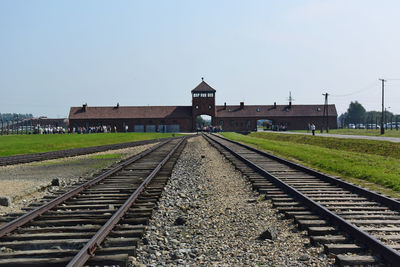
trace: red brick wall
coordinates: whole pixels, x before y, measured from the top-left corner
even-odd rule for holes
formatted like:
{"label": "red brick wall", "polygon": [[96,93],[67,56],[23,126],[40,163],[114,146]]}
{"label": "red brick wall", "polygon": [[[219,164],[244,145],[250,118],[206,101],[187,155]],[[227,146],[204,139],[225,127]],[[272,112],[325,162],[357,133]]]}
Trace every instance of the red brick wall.
{"label": "red brick wall", "polygon": [[[275,118],[263,118],[272,120],[274,125],[286,125],[288,130],[307,130],[307,123],[314,123],[318,131],[322,126],[325,127],[325,121],[323,117],[277,117]],[[221,125],[221,121],[223,121],[222,127],[223,131],[235,131],[239,132],[250,131],[255,131],[257,128],[257,118],[250,117],[244,118],[230,118],[228,117],[224,118],[216,117],[215,120],[216,125]],[[329,129],[337,129],[336,115],[329,118]]]}
{"label": "red brick wall", "polygon": [[103,125],[107,126],[108,125],[112,127],[116,126],[118,132],[123,132],[126,130],[123,128],[124,124],[128,126],[128,131],[132,133],[134,129],[134,125],[156,125],[156,128],[158,128],[158,125],[166,125],[179,124],[181,132],[190,132],[192,128],[192,118],[168,118],[162,119],[159,118],[155,119],[90,119],[86,120],[82,119],[76,120],[70,118],[69,127],[94,127],[98,126]]}
{"label": "red brick wall", "polygon": [[192,128],[191,128],[194,132],[196,129],[196,117],[199,115],[208,115],[212,117],[212,123],[214,124],[213,118],[214,119],[216,114],[215,99],[215,95],[214,93],[214,97],[192,97]]}

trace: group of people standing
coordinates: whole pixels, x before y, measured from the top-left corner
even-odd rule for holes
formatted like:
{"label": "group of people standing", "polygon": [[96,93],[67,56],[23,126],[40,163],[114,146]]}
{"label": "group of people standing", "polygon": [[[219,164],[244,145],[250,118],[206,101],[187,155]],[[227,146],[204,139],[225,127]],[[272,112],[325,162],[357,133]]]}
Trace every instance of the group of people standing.
{"label": "group of people standing", "polygon": [[109,125],[108,126],[104,126],[88,127],[76,127],[68,128],[68,133],[75,134],[75,133],[79,134],[96,133],[110,133],[114,132],[117,133],[117,127],[115,126],[113,127]]}
{"label": "group of people standing", "polygon": [[222,126],[214,126],[210,125],[208,126],[203,126],[203,127],[199,129],[200,128],[197,128],[197,132],[201,131],[204,132],[214,132],[219,133],[217,132],[222,132]]}

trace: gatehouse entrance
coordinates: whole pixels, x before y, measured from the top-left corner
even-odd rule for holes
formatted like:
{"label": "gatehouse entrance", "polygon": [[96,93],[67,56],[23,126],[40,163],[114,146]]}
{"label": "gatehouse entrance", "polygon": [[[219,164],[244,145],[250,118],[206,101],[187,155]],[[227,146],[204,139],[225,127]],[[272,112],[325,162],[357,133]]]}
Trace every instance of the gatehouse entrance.
{"label": "gatehouse entrance", "polygon": [[201,115],[197,115],[196,118],[196,130],[198,131],[202,131],[206,130],[206,128],[211,126],[212,124],[212,117],[208,115],[203,114]]}

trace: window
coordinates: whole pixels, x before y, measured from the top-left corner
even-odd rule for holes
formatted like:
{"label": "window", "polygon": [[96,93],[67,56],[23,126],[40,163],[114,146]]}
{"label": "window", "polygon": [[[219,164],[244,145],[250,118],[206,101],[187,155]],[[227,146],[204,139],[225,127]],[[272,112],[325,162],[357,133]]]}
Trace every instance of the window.
{"label": "window", "polygon": [[210,104],[208,107],[211,111],[212,107]]}
{"label": "window", "polygon": [[199,106],[197,105],[196,104],[195,109],[199,109]]}
{"label": "window", "polygon": [[230,126],[234,126],[234,120],[230,120]]}
{"label": "window", "polygon": [[199,93],[195,93],[194,92],[193,97],[199,97],[200,94]]}
{"label": "window", "polygon": [[317,107],[317,111],[321,111],[321,108],[319,107]]}
{"label": "window", "polygon": [[213,93],[208,93],[208,97],[213,97],[214,96]]}
{"label": "window", "polygon": [[251,123],[250,119],[249,121],[248,119],[246,125],[248,130],[249,128],[250,130]]}
{"label": "window", "polygon": [[257,112],[261,112],[259,111],[262,109],[258,108],[256,110]]}
{"label": "window", "polygon": [[224,125],[224,121],[222,119],[220,122],[221,127],[222,126]]}

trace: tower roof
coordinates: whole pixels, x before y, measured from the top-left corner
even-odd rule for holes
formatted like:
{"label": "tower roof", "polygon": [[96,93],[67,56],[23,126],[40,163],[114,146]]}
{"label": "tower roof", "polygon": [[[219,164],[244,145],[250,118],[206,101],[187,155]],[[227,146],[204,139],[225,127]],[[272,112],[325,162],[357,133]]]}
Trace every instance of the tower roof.
{"label": "tower roof", "polygon": [[212,87],[202,80],[202,82],[196,87],[191,91],[192,93],[199,92],[216,92],[216,90],[212,88]]}

